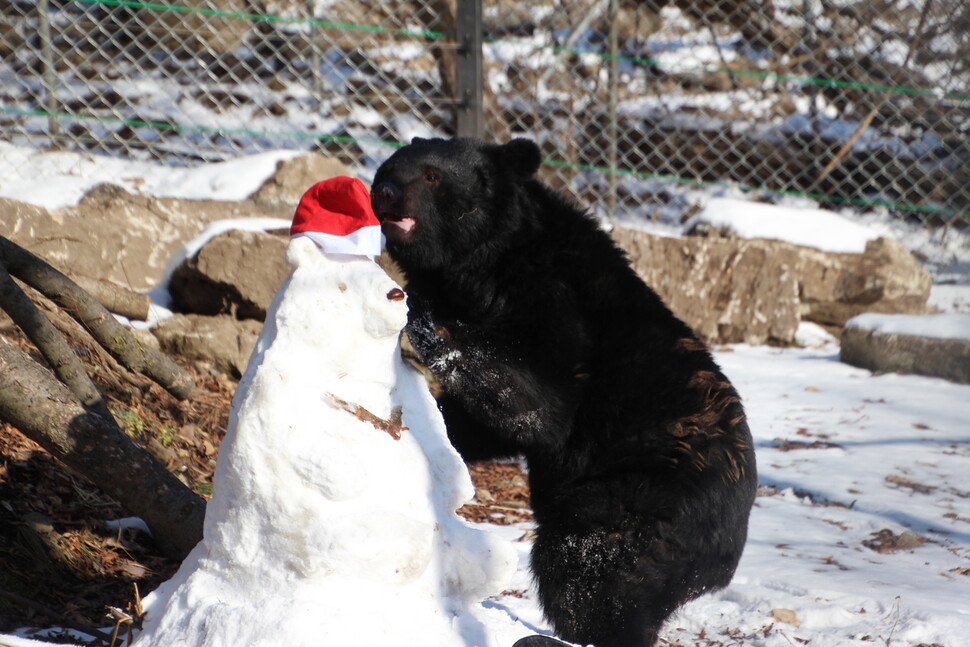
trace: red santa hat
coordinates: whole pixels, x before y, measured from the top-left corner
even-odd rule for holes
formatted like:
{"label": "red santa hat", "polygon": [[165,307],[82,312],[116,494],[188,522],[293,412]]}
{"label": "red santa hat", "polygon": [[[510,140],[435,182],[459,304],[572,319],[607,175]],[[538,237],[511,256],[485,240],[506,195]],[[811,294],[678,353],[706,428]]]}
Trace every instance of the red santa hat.
{"label": "red santa hat", "polygon": [[312,186],[302,197],[297,207],[290,230],[291,237],[303,236],[310,237],[324,252],[375,257],[380,255],[384,242],[379,222],[372,211],[369,192],[359,179],[341,176],[322,181]]}

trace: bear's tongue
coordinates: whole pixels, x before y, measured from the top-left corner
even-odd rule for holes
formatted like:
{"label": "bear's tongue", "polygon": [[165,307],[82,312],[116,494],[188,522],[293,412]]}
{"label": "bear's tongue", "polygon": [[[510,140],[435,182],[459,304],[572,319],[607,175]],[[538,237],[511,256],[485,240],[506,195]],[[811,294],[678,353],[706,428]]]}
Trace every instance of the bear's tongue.
{"label": "bear's tongue", "polygon": [[398,229],[403,233],[408,233],[415,227],[415,219],[406,217],[405,218],[395,219],[385,219],[384,224]]}

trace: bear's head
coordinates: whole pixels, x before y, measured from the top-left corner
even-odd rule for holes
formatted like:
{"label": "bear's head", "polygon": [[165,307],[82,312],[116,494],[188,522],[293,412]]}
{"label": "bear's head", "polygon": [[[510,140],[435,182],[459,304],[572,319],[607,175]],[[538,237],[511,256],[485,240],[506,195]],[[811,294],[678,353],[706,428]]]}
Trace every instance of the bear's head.
{"label": "bear's head", "polygon": [[531,140],[517,139],[503,145],[492,144],[471,138],[439,139],[414,138],[410,144],[398,150],[380,166],[375,176],[371,193],[373,209],[382,226],[390,253],[405,271],[438,269],[452,267],[488,246],[501,246],[522,228],[531,213],[520,204],[524,185],[533,177],[541,162],[540,150]]}

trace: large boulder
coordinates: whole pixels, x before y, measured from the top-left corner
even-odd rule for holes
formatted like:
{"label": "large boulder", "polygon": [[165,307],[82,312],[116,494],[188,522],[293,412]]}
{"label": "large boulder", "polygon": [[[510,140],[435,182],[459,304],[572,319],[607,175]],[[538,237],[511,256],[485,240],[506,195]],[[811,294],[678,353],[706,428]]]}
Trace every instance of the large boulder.
{"label": "large boulder", "polygon": [[102,184],[90,190],[76,206],[51,210],[8,199],[0,199],[0,233],[69,274],[109,280],[137,291],[150,290],[161,280],[169,258],[207,225],[220,220],[259,217],[291,219],[294,206],[278,207],[246,201],[237,202],[150,197],[130,193],[115,185]]}
{"label": "large boulder", "polygon": [[278,162],[275,173],[252,195],[252,199],[256,204],[271,207],[283,207],[292,210],[307,190],[318,182],[338,176],[354,176],[349,168],[338,160],[315,153],[311,153]]}
{"label": "large boulder", "polygon": [[923,314],[927,312],[927,303],[932,283],[931,276],[913,255],[897,242],[886,238],[879,238],[868,243],[863,254],[829,253],[805,247],[797,247],[795,271],[798,276],[802,318],[828,327],[841,327],[854,316],[868,312],[882,313]]}
{"label": "large boulder", "polygon": [[794,260],[789,256],[775,253],[772,245],[765,242],[733,239],[663,237],[629,229],[615,228],[612,236],[628,254],[635,270],[664,300],[674,313],[690,325],[700,337],[709,343],[744,342],[754,344],[773,343],[788,344],[794,341],[800,310]]}
{"label": "large boulder", "polygon": [[152,289],[161,280],[168,261],[173,254],[210,224],[220,220],[250,218],[275,218],[290,220],[301,195],[314,183],[338,175],[350,175],[350,171],[340,162],[318,154],[308,154],[278,163],[275,174],[265,181],[248,199],[239,201],[199,200],[154,197],[131,193],[116,185],[104,184],[94,187],[74,206],[50,210],[12,199],[0,198],[0,234],[38,255],[70,275],[109,280],[137,291]]}
{"label": "large boulder", "polygon": [[870,241],[862,254],[828,252],[779,241],[716,236],[672,238],[616,227],[612,237],[627,251],[638,274],[659,293],[671,309],[709,343],[793,343],[799,320],[813,321],[831,330],[839,328],[851,317],[864,312],[926,313],[931,280],[927,271],[899,243],[884,238]]}
{"label": "large boulder", "polygon": [[179,312],[208,315],[231,314],[237,318],[263,320],[270,303],[290,270],[284,255],[289,236],[257,231],[231,230],[212,239],[202,247],[196,255],[188,259],[174,271],[169,283],[173,309]]}

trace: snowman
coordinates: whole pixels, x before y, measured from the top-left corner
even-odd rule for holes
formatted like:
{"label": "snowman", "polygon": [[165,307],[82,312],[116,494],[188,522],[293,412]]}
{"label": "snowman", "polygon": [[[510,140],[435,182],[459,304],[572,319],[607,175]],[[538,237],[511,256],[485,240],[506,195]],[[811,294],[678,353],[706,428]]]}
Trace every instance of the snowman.
{"label": "snowman", "polygon": [[286,257],[294,270],[277,293],[232,405],[228,432],[222,444],[203,537],[174,577],[145,599],[143,630],[135,636],[135,647],[203,646],[208,647],[451,645],[485,647],[499,644],[487,616],[499,612],[480,603],[503,590],[516,567],[516,553],[511,544],[462,521],[454,512],[474,493],[466,469],[448,441],[442,419],[420,373],[401,360],[398,334],[408,318],[403,292],[374,261],[384,241],[365,186],[356,179],[339,177],[316,184],[302,197],[294,218]]}

